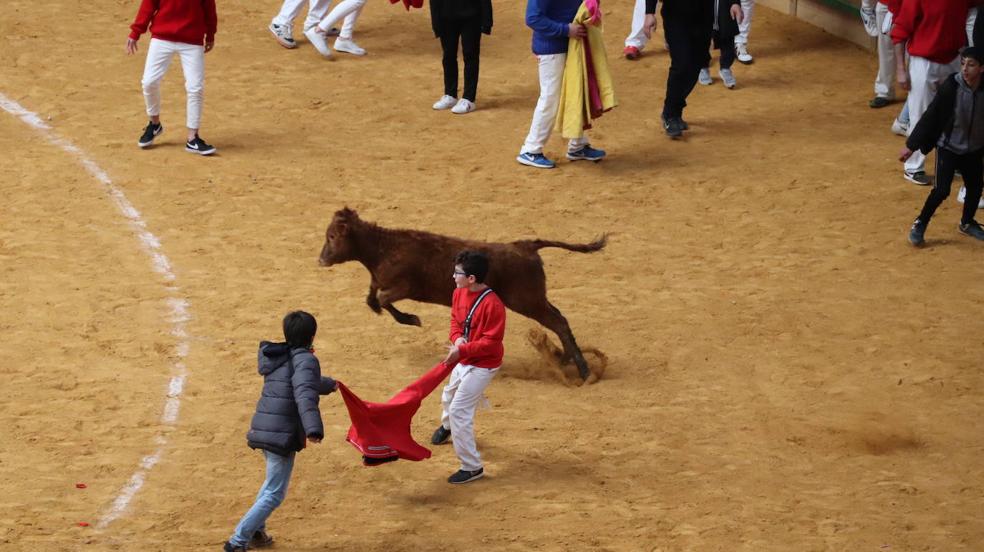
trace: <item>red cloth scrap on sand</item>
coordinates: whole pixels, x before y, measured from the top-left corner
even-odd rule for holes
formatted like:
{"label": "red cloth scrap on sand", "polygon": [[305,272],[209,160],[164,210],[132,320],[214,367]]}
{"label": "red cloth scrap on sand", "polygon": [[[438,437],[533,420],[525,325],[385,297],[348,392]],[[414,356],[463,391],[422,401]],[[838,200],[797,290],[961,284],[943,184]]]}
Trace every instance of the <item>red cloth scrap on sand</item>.
{"label": "red cloth scrap on sand", "polygon": [[[408,12],[411,7],[418,8],[422,8],[423,4],[423,0],[402,0],[402,2]],[[391,5],[401,1],[401,0],[390,0]]]}
{"label": "red cloth scrap on sand", "polygon": [[363,454],[365,465],[376,465],[400,458],[415,461],[423,460],[431,456],[431,451],[414,441],[410,429],[412,418],[419,408],[423,399],[429,395],[451,372],[452,367],[439,363],[414,382],[395,395],[387,403],[376,403],[364,401],[357,396],[341,382],[338,382],[338,388],[347,407],[352,424],[345,439]]}

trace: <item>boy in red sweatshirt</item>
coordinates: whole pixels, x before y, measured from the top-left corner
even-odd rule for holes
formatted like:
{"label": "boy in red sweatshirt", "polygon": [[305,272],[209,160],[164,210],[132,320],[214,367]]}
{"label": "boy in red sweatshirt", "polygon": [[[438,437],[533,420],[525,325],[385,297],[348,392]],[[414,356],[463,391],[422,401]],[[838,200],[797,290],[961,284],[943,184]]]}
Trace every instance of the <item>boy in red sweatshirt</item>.
{"label": "boy in red sweatshirt", "polygon": [[[909,136],[935,95],[939,84],[950,75],[959,70],[959,51],[967,42],[966,25],[972,2],[968,0],[904,0],[893,21],[891,36],[896,49],[897,79],[902,89],[909,91],[907,102],[910,121],[908,131]],[[920,152],[915,152],[905,163],[904,178],[918,185],[929,185],[929,179],[925,173],[925,156]],[[906,65],[906,50],[909,55],[908,69]]]}
{"label": "boy in red sweatshirt", "polygon": [[483,464],[475,443],[473,422],[476,408],[483,397],[484,391],[500,368],[504,352],[502,343],[505,329],[505,308],[499,297],[484,282],[489,270],[488,256],[479,252],[465,251],[458,254],[454,262],[453,278],[456,288],[453,294],[449,340],[453,343],[443,363],[455,366],[442,395],[442,423],[433,434],[431,442],[436,445],[444,443],[451,438],[461,465],[460,470],[449,477],[448,483],[462,484],[481,478],[484,474]]}
{"label": "boy in red sweatshirt", "polygon": [[139,147],[146,148],[152,145],[156,137],[164,131],[160,120],[160,83],[174,55],[178,55],[181,60],[187,94],[187,133],[186,151],[202,155],[210,155],[217,150],[199,137],[199,131],[204,84],[204,54],[213,49],[217,23],[215,0],[143,0],[126,43],[127,54],[136,54],[138,38],[150,28],[151,34],[142,82],[147,111],[150,121],[138,142]]}

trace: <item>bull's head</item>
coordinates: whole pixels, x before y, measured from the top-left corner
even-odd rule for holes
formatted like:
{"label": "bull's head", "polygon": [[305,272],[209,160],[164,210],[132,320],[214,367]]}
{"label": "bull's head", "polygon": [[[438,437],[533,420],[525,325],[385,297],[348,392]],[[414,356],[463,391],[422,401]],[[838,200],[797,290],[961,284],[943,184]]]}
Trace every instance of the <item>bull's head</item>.
{"label": "bull's head", "polygon": [[336,212],[326,231],[325,241],[319,257],[319,264],[325,267],[345,262],[353,258],[351,238],[351,226],[359,220],[356,212],[346,207]]}

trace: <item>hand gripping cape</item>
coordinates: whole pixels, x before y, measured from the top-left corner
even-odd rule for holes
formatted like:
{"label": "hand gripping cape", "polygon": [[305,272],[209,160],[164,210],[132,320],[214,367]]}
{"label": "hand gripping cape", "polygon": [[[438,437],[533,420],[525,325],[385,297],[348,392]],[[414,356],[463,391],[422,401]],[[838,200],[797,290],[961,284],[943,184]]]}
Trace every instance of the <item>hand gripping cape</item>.
{"label": "hand gripping cape", "polygon": [[348,410],[352,424],[345,439],[362,453],[364,465],[372,466],[400,459],[418,461],[431,457],[431,451],[414,441],[410,429],[412,418],[419,408],[423,399],[429,395],[450,373],[453,368],[442,363],[435,366],[413,383],[402,390],[385,403],[376,403],[364,401],[357,396],[340,381],[338,387]]}

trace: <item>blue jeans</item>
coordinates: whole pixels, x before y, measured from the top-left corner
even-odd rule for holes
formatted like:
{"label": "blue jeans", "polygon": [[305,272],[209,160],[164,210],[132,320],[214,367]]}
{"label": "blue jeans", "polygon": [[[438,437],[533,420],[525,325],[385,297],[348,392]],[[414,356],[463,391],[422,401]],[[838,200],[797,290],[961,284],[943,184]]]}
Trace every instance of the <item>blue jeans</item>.
{"label": "blue jeans", "polygon": [[285,456],[263,450],[266,460],[266,478],[259,492],[253,505],[242,518],[229,541],[233,546],[243,546],[248,543],[256,531],[265,529],[266,520],[272,513],[285,499],[294,463],[295,453]]}

